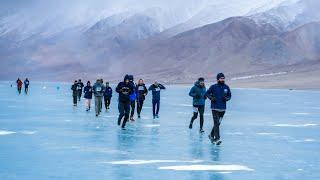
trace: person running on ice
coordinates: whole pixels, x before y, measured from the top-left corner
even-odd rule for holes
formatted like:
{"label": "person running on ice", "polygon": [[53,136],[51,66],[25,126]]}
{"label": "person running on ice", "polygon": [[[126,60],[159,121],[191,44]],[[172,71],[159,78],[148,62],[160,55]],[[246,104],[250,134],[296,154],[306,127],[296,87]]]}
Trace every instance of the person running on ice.
{"label": "person running on ice", "polygon": [[159,115],[160,103],[160,91],[166,89],[164,86],[156,81],[155,82],[155,83],[150,86],[148,90],[151,91],[152,91],[152,105],[153,115],[153,119],[158,118],[159,118],[159,117],[158,113]]}
{"label": "person running on ice", "polygon": [[23,83],[20,79],[19,77],[16,82],[17,86],[18,93],[21,94],[21,91]]}
{"label": "person running on ice", "polygon": [[91,85],[90,81],[88,81],[86,86],[84,88],[84,92],[83,90],[84,94],[86,109],[86,111],[89,111],[91,108],[91,103],[93,91],[93,87]]}
{"label": "person running on ice", "polygon": [[102,79],[97,79],[97,80],[93,87],[93,90],[95,98],[95,107],[96,117],[101,113],[102,105],[102,100],[105,89],[105,88],[102,82]]}
{"label": "person running on ice", "polygon": [[200,117],[200,132],[202,133],[204,132],[203,128],[204,118],[205,102],[206,98],[206,89],[204,81],[204,78],[200,77],[195,83],[193,87],[191,89],[189,93],[189,96],[193,97],[193,115],[190,122],[189,127],[191,130],[195,119],[197,119],[199,113]]}
{"label": "person running on ice", "polygon": [[71,87],[73,99],[73,105],[76,106],[77,106],[77,97],[78,93],[77,84],[78,86],[77,80],[75,80],[73,85]]}
{"label": "person running on ice", "polygon": [[142,118],[140,117],[143,106],[144,101],[147,94],[148,94],[148,90],[145,85],[143,79],[140,79],[138,82],[137,86],[136,84],[137,101],[137,110],[138,118]]}
{"label": "person running on ice", "polygon": [[134,121],[134,116],[135,106],[136,100],[137,94],[136,96],[135,86],[134,79],[133,75],[129,75],[129,80],[132,85],[134,88],[134,89],[130,96],[130,120],[133,121]]}
{"label": "person running on ice", "polygon": [[112,92],[113,92],[111,87],[109,86],[109,82],[106,82],[106,88],[104,92],[104,101],[106,110],[110,108],[110,105],[112,96]]}
{"label": "person running on ice", "polygon": [[133,84],[129,82],[129,75],[126,75],[124,78],[123,82],[121,82],[117,85],[116,90],[117,93],[119,93],[118,105],[119,115],[118,120],[118,124],[120,127],[122,118],[124,117],[124,119],[121,126],[124,131],[126,123],[127,122],[129,118],[130,108],[130,95],[134,92],[134,88]]}
{"label": "person running on ice", "polygon": [[28,92],[29,85],[30,83],[27,77],[24,82],[25,88],[25,94],[29,93]]}
{"label": "person running on ice", "polygon": [[82,92],[84,85],[81,81],[81,79],[79,79],[78,82],[77,87],[78,93],[77,97],[78,95],[78,99],[80,102],[81,98]]}
{"label": "person running on ice", "polygon": [[210,136],[209,134],[209,139],[210,139],[212,143],[217,143],[215,144],[219,145],[223,142],[220,139],[220,126],[221,122],[226,110],[226,102],[230,100],[231,98],[231,92],[229,87],[225,83],[225,77],[223,73],[219,73],[217,76],[217,83],[211,86],[206,93],[206,95],[211,101],[211,106],[214,124]]}

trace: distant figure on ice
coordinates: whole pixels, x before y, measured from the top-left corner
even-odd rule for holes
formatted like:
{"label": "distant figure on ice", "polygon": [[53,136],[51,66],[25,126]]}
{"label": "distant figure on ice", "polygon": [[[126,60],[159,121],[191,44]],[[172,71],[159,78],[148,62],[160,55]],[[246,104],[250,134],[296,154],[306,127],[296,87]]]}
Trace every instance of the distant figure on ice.
{"label": "distant figure on ice", "polygon": [[191,129],[192,129],[194,120],[197,119],[199,113],[200,117],[200,133],[202,133],[204,132],[203,128],[204,120],[205,102],[206,98],[206,89],[205,85],[204,78],[200,77],[195,83],[193,87],[191,89],[189,93],[189,96],[193,97],[193,115],[190,122],[189,127]]}
{"label": "distant figure on ice", "polygon": [[73,99],[73,105],[76,106],[77,106],[77,99],[78,91],[77,87],[78,83],[77,80],[75,80],[73,85],[71,87]]}
{"label": "distant figure on ice", "polygon": [[159,118],[160,101],[160,91],[166,89],[164,86],[156,81],[155,80],[154,84],[151,85],[148,90],[151,91],[152,91],[152,105],[153,115],[153,119],[158,118]]}
{"label": "distant figure on ice", "polygon": [[130,82],[134,88],[134,89],[130,96],[130,120],[133,121],[134,121],[134,117],[135,107],[137,106],[135,106],[137,95],[136,96],[135,86],[134,79],[133,75],[129,75],[129,80]]}
{"label": "distant figure on ice", "polygon": [[112,89],[109,84],[109,82],[106,82],[106,88],[104,92],[104,101],[106,110],[110,109],[110,106],[112,95],[113,90]]}
{"label": "distant figure on ice", "polygon": [[118,121],[118,125],[120,126],[122,118],[124,117],[124,119],[121,126],[124,131],[126,123],[127,122],[129,118],[130,108],[130,96],[134,91],[134,87],[132,83],[130,83],[129,79],[129,75],[126,75],[124,78],[123,82],[121,82],[117,85],[116,90],[117,93],[119,93],[118,106],[119,114]]}
{"label": "distant figure on ice", "polygon": [[86,111],[89,111],[91,108],[91,103],[93,91],[93,87],[91,85],[90,81],[88,81],[86,86],[84,88],[84,92],[83,90],[84,94],[86,109]]}
{"label": "distant figure on ice", "polygon": [[220,126],[221,122],[226,110],[226,102],[230,100],[231,98],[231,92],[229,87],[225,83],[225,77],[223,73],[219,73],[217,76],[217,83],[211,86],[206,93],[206,95],[211,101],[211,106],[214,124],[210,135],[209,136],[209,140],[210,138],[211,142],[217,144],[215,145],[219,145],[223,142],[220,139]]}
{"label": "distant figure on ice", "polygon": [[77,94],[79,102],[81,100],[82,92],[84,85],[81,80],[80,78],[78,81],[77,87],[78,93],[79,94]]}
{"label": "distant figure on ice", "polygon": [[23,83],[20,79],[19,77],[16,82],[17,86],[18,93],[21,94],[21,91]]}
{"label": "distant figure on ice", "polygon": [[25,94],[28,94],[29,85],[30,83],[27,77],[24,81],[25,90]]}
{"label": "distant figure on ice", "polygon": [[95,99],[95,108],[96,116],[97,116],[101,113],[102,105],[102,100],[105,89],[105,88],[102,82],[102,79],[97,79],[96,83],[94,84],[93,88]]}
{"label": "distant figure on ice", "polygon": [[136,90],[135,90],[137,94],[137,110],[138,118],[142,117],[141,116],[141,113],[143,106],[145,98],[148,93],[148,91],[144,83],[143,79],[141,79],[138,82],[137,86],[136,84]]}

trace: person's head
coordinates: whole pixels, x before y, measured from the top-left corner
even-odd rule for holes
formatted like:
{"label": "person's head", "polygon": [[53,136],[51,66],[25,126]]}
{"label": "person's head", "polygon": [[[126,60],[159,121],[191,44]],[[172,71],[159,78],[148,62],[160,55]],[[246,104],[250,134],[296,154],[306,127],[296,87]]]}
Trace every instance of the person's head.
{"label": "person's head", "polygon": [[28,78],[25,79],[28,80]]}
{"label": "person's head", "polygon": [[130,81],[130,78],[128,74],[126,76],[125,74],[124,81],[127,85]]}
{"label": "person's head", "polygon": [[159,84],[156,80],[154,83],[155,86],[158,86]]}
{"label": "person's head", "polygon": [[91,83],[89,82],[91,81],[87,81],[87,86],[90,86]]}
{"label": "person's head", "polygon": [[225,83],[225,75],[222,73],[218,73],[217,75],[217,79],[218,83],[223,84]]}
{"label": "person's head", "polygon": [[103,83],[103,79],[101,77],[100,82],[101,83]]}
{"label": "person's head", "polygon": [[106,82],[106,87],[109,87],[109,82]]}
{"label": "person's head", "polygon": [[98,79],[97,78],[96,83],[100,83],[100,79]]}
{"label": "person's head", "polygon": [[81,79],[79,79],[78,82],[81,82]]}
{"label": "person's head", "polygon": [[142,85],[143,83],[144,85],[144,80],[143,79],[139,79],[138,84]]}
{"label": "person's head", "polygon": [[134,81],[134,79],[133,75],[129,75],[129,81],[132,82]]}
{"label": "person's head", "polygon": [[75,85],[77,82],[77,80],[75,80],[74,83]]}
{"label": "person's head", "polygon": [[204,83],[205,79],[203,77],[199,77],[201,78],[198,78],[199,85],[201,86],[205,86],[205,81]]}

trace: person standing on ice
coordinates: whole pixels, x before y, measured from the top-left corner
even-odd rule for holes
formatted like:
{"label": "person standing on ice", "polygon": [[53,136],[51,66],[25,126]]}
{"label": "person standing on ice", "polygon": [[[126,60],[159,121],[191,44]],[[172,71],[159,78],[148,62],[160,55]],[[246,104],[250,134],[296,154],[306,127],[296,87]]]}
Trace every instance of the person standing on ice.
{"label": "person standing on ice", "polygon": [[225,84],[225,77],[223,73],[219,73],[218,75],[217,73],[217,83],[211,86],[206,93],[206,95],[211,101],[211,106],[214,124],[210,135],[209,136],[209,140],[210,138],[211,142],[217,144],[215,145],[219,145],[223,142],[220,139],[220,126],[221,122],[226,110],[226,102],[230,100],[231,98],[231,92],[229,86]]}
{"label": "person standing on ice", "polygon": [[95,98],[95,107],[96,117],[101,113],[102,105],[102,100],[105,89],[105,88],[102,82],[102,79],[97,79],[97,80],[93,87],[93,90]]}
{"label": "person standing on ice", "polygon": [[129,75],[125,75],[123,82],[121,82],[117,85],[116,90],[117,93],[119,93],[118,105],[119,115],[118,120],[118,124],[120,127],[122,118],[124,117],[124,119],[121,126],[124,131],[125,129],[125,125],[129,118],[130,108],[130,96],[134,91],[134,87],[132,83],[130,83],[129,79],[130,79]]}
{"label": "person standing on ice", "polygon": [[160,103],[160,91],[166,89],[164,86],[156,81],[155,82],[155,83],[150,86],[148,90],[151,91],[152,91],[152,105],[153,115],[153,119],[158,118],[159,118],[159,117],[158,113],[159,115]]}
{"label": "person standing on ice", "polygon": [[197,119],[199,113],[200,117],[200,133],[202,133],[204,132],[203,128],[204,120],[205,102],[206,98],[206,89],[204,81],[204,78],[200,77],[195,83],[193,87],[191,89],[189,93],[189,96],[193,97],[193,115],[190,122],[189,127],[191,130],[195,119]]}
{"label": "person standing on ice", "polygon": [[17,86],[18,93],[21,94],[21,91],[23,83],[20,79],[19,77],[16,82]]}
{"label": "person standing on ice", "polygon": [[82,92],[84,85],[81,80],[80,78],[78,81],[77,87],[78,93],[77,97],[78,95],[78,101],[82,100],[81,99]]}
{"label": "person standing on ice", "polygon": [[138,82],[137,86],[136,84],[137,101],[137,110],[138,118],[140,118],[141,113],[143,106],[144,101],[147,94],[148,94],[148,90],[145,85],[143,79],[140,79]]}
{"label": "person standing on ice", "polygon": [[91,85],[90,81],[88,81],[86,86],[84,88],[84,92],[83,90],[84,94],[86,109],[86,111],[89,111],[91,108],[91,103],[93,91],[93,87]]}
{"label": "person standing on ice", "polygon": [[136,96],[135,86],[134,79],[133,75],[129,75],[129,80],[132,85],[134,88],[134,89],[130,96],[130,120],[133,121],[134,121],[134,115],[135,107],[137,106],[135,106],[137,95]]}
{"label": "person standing on ice", "polygon": [[106,88],[104,92],[104,101],[106,110],[108,110],[110,107],[111,100],[112,96],[112,92],[113,92],[111,87],[109,86],[109,82],[106,82]]}
{"label": "person standing on ice", "polygon": [[27,77],[24,82],[25,88],[25,94],[29,93],[28,92],[29,85],[30,83]]}
{"label": "person standing on ice", "polygon": [[77,84],[78,86],[77,80],[75,80],[73,85],[71,87],[73,99],[73,105],[76,106],[77,106],[77,97],[78,93]]}

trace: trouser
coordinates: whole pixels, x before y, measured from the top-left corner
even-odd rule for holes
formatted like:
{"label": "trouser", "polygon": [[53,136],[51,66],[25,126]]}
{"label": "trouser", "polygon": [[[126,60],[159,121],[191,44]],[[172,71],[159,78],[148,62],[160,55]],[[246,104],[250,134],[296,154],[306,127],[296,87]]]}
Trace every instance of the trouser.
{"label": "trouser", "polygon": [[28,91],[28,86],[25,86],[25,92],[27,95]]}
{"label": "trouser", "polygon": [[225,113],[225,111],[220,111],[212,110],[213,119],[214,123],[214,125],[211,132],[211,137],[215,138],[213,139],[215,140],[219,140],[220,138],[220,125],[223,117]]}
{"label": "trouser", "polygon": [[97,115],[100,114],[102,105],[102,96],[95,96],[95,111]]}
{"label": "trouser", "polygon": [[111,97],[104,97],[105,108],[108,109],[110,105],[111,101]]}
{"label": "trouser", "polygon": [[19,87],[18,88],[18,93],[21,94],[21,89],[23,88]]}
{"label": "trouser", "polygon": [[135,101],[130,101],[130,109],[131,113],[130,111],[130,117],[133,118],[135,109]]}
{"label": "trouser", "polygon": [[91,106],[91,99],[85,99],[85,105],[87,110],[90,110]]}
{"label": "trouser", "polygon": [[158,115],[160,107],[160,100],[152,100],[152,106],[153,112],[153,116]]}
{"label": "trouser", "polygon": [[77,94],[78,98],[79,102],[80,101],[82,93],[82,90],[78,90]]}
{"label": "trouser", "polygon": [[199,113],[200,115],[200,129],[203,129],[204,118],[204,114],[205,106],[203,105],[194,105],[193,108],[193,116],[192,116],[190,124],[193,124],[194,120],[197,119]]}
{"label": "trouser", "polygon": [[77,105],[77,96],[73,96],[73,104],[76,105]]}
{"label": "trouser", "polygon": [[118,106],[119,114],[118,121],[118,125],[120,125],[121,123],[122,118],[124,117],[123,124],[122,122],[122,128],[124,128],[129,118],[130,108],[130,101],[126,102],[121,102],[120,100]]}
{"label": "trouser", "polygon": [[140,116],[142,109],[144,101],[145,100],[137,100],[137,112],[138,116]]}

